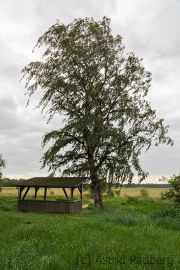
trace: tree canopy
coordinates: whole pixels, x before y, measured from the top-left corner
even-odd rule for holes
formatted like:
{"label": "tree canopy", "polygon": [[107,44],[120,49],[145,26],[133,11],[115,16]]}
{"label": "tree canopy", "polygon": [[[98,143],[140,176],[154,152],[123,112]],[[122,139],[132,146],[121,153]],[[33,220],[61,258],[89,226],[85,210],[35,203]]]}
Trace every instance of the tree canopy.
{"label": "tree canopy", "polygon": [[3,158],[1,152],[0,154],[0,191],[1,193],[3,182],[2,175],[2,171],[5,167],[5,160]]}
{"label": "tree canopy", "polygon": [[102,178],[111,181],[123,182],[127,180],[130,184],[136,170],[140,181],[147,177],[148,173],[142,169],[138,159],[142,149],[148,150],[153,143],[157,145],[161,143],[173,144],[172,139],[166,135],[168,131],[168,126],[163,126],[163,119],[157,119],[155,110],[151,108],[150,103],[145,99],[151,85],[151,73],[145,70],[142,64],[142,60],[135,56],[132,52],[125,54],[125,47],[122,42],[122,37],[118,35],[114,37],[111,31],[109,18],[103,17],[101,21],[96,21],[92,18],[78,19],[67,25],[58,22],[51,27],[39,38],[35,47],[44,49],[42,60],[29,63],[22,71],[26,81],[27,94],[29,95],[28,104],[31,97],[38,88],[43,90],[42,97],[37,107],[48,115],[49,122],[55,114],[64,115],[64,124],[57,129],[45,134],[42,143],[43,147],[51,141],[52,144],[41,159],[42,167],[48,166],[49,170],[54,172],[63,169],[64,173],[80,175],[89,175],[94,196],[95,205],[103,205],[100,191]]}
{"label": "tree canopy", "polygon": [[3,158],[1,152],[0,154],[0,173],[3,169],[4,167],[5,169],[5,160]]}
{"label": "tree canopy", "polygon": [[163,192],[161,192],[161,195],[162,199],[170,199],[174,198],[177,203],[180,203],[180,174],[178,175],[174,175],[176,174],[172,175],[168,180],[167,177],[163,176],[162,177],[159,181],[166,182],[170,185],[170,189],[167,190]]}

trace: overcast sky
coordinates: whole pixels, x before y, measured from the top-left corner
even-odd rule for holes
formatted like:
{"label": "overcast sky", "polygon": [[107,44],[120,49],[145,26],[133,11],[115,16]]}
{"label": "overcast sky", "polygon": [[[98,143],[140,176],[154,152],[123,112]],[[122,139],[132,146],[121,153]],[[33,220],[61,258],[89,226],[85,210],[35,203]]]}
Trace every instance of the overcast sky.
{"label": "overcast sky", "polygon": [[149,176],[145,182],[157,182],[162,175],[168,176],[179,173],[180,169],[180,0],[100,0],[96,1],[90,0],[15,0],[0,0],[0,152],[6,161],[7,165],[3,172],[5,177],[14,178],[28,178],[36,176],[48,176],[48,168],[41,170],[39,161],[43,154],[41,143],[43,134],[53,129],[60,129],[61,116],[57,116],[49,125],[40,110],[33,109],[42,95],[39,91],[32,99],[29,105],[26,109],[27,96],[25,96],[25,81],[19,83],[22,68],[30,62],[39,59],[39,51],[31,52],[38,38],[58,20],[65,24],[71,23],[76,18],[92,17],[96,20],[100,20],[104,16],[111,18],[111,27],[114,35],[121,34],[127,52],[133,52],[139,57],[144,59],[143,63],[147,70],[152,72],[152,85],[149,92],[148,99],[151,103],[152,108],[156,110],[157,118],[164,118],[164,125],[169,125],[169,135],[174,141],[173,147],[165,145],[153,147],[146,153],[142,153],[140,160],[143,169],[149,172]]}

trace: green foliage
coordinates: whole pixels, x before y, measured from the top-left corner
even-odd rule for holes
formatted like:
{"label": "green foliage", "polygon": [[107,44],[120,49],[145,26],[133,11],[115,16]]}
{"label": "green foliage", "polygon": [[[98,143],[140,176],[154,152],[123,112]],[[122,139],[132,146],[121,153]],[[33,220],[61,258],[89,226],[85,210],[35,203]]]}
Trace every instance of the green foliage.
{"label": "green foliage", "polygon": [[88,206],[89,211],[90,210],[93,210],[95,208],[93,203],[90,203]]}
{"label": "green foliage", "polygon": [[114,197],[114,191],[112,189],[108,189],[107,191],[107,195],[110,197]]}
{"label": "green foliage", "polygon": [[139,202],[139,198],[135,196],[127,196],[126,194],[127,201],[130,203],[138,203]]}
{"label": "green foliage", "polygon": [[55,194],[54,191],[50,190],[50,196],[53,196]]}
{"label": "green foliage", "polygon": [[0,211],[12,211],[16,210],[17,206],[17,198],[13,196],[14,197],[1,196],[0,203]]}
{"label": "green foliage", "polygon": [[155,221],[156,226],[162,227],[162,228],[175,231],[178,230],[180,230],[180,210],[179,205],[166,205],[159,208],[151,214],[152,219]]}
{"label": "green foliage", "polygon": [[175,193],[173,188],[168,189],[167,191],[163,191],[160,193],[163,200],[164,199],[170,199],[175,197]]}
{"label": "green foliage", "polygon": [[5,160],[2,158],[2,154],[0,152],[0,170],[1,172],[4,167],[5,169],[6,164]]}
{"label": "green foliage", "polygon": [[121,190],[119,189],[115,191],[116,196],[119,197],[120,197]]}
{"label": "green foliage", "polygon": [[157,210],[152,213],[152,217],[157,218],[161,217],[162,218],[168,217],[171,218],[178,218],[176,217],[180,218],[180,208],[176,206],[166,206],[164,207],[158,208]]}
{"label": "green foliage", "polygon": [[88,194],[86,195],[89,199],[93,199],[93,194],[92,189],[93,188],[89,187],[88,192]]}
{"label": "green foliage", "polygon": [[49,116],[48,121],[52,119],[56,113],[64,116],[64,126],[60,125],[59,129],[46,133],[43,138],[42,144],[44,148],[49,142],[53,142],[41,159],[42,167],[48,166],[53,172],[62,170],[68,174],[90,175],[92,183],[93,193],[99,196],[96,203],[101,201],[99,178],[108,178],[108,182],[123,182],[127,180],[130,184],[134,175],[133,170],[137,170],[140,182],[149,175],[140,167],[139,156],[144,146],[147,151],[153,142],[156,146],[161,143],[173,144],[172,139],[166,135],[169,127],[163,127],[163,119],[157,119],[156,114],[145,97],[147,96],[151,82],[151,73],[145,70],[142,64],[142,59],[137,58],[133,53],[125,54],[121,35],[113,36],[110,27],[110,19],[104,17],[99,21],[95,21],[91,18],[77,19],[67,26],[58,22],[47,30],[38,40],[36,47],[44,49],[43,60],[29,63],[22,71],[26,81],[27,93],[29,97],[28,101],[37,89],[43,88],[43,95],[37,107],[41,107]]}
{"label": "green foliage", "polygon": [[141,189],[140,192],[140,196],[144,198],[148,198],[149,195],[147,189]]}
{"label": "green foliage", "polygon": [[161,195],[162,199],[168,199],[175,198],[176,202],[180,203],[180,175],[176,176],[177,175],[174,175],[170,177],[170,179],[165,178],[167,177],[162,176],[162,178],[158,180],[161,181],[166,181],[170,184],[171,188],[164,192],[161,192]]}
{"label": "green foliage", "polygon": [[2,187],[4,182],[4,179],[2,179],[2,173],[0,171],[0,193],[2,191]]}

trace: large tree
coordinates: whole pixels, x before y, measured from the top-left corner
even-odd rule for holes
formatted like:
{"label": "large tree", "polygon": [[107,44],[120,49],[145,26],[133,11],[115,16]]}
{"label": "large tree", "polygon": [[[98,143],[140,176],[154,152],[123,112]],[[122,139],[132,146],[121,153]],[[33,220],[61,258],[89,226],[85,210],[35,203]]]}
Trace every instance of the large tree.
{"label": "large tree", "polygon": [[1,193],[3,181],[2,176],[2,171],[5,167],[5,160],[3,158],[1,152],[0,155],[0,191]]}
{"label": "large tree", "polygon": [[5,160],[3,158],[1,152],[0,155],[0,173],[4,167],[5,169]]}
{"label": "large tree", "polygon": [[43,167],[48,166],[49,170],[54,172],[63,168],[65,173],[90,176],[95,206],[102,206],[101,183],[104,179],[111,181],[126,181],[131,182],[135,171],[137,171],[140,182],[149,175],[141,167],[138,158],[143,148],[148,150],[153,142],[156,146],[160,143],[173,144],[172,139],[166,135],[169,127],[163,127],[163,119],[157,119],[155,111],[151,109],[150,103],[145,99],[151,84],[151,73],[146,71],[142,65],[142,61],[132,53],[125,54],[121,35],[114,37],[111,32],[110,19],[103,17],[101,21],[95,21],[91,18],[79,19],[74,20],[71,24],[65,25],[58,22],[50,28],[39,38],[35,47],[44,48],[43,60],[29,63],[22,71],[26,81],[27,94],[29,95],[28,101],[37,89],[43,89],[42,98],[37,106],[49,115],[48,122],[57,114],[64,115],[64,124],[57,129],[45,134],[42,141],[43,148],[47,143],[52,142],[52,146],[45,152],[41,160]]}

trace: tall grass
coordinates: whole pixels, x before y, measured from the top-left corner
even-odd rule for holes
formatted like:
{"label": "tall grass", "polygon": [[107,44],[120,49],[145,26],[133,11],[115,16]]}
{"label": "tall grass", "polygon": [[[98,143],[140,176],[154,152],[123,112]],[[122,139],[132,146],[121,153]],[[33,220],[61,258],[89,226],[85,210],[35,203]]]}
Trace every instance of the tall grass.
{"label": "tall grass", "polygon": [[93,209],[92,205],[81,212],[74,215],[64,214],[26,213],[16,211],[16,198],[8,197],[1,197],[0,210],[0,237],[1,241],[0,250],[0,269],[7,270],[22,270],[26,269],[33,270],[90,269],[180,269],[180,263],[179,239],[180,221],[179,209],[171,202],[167,203],[157,200],[140,200],[136,202],[129,201],[121,198],[108,198],[104,200],[104,210]]}

